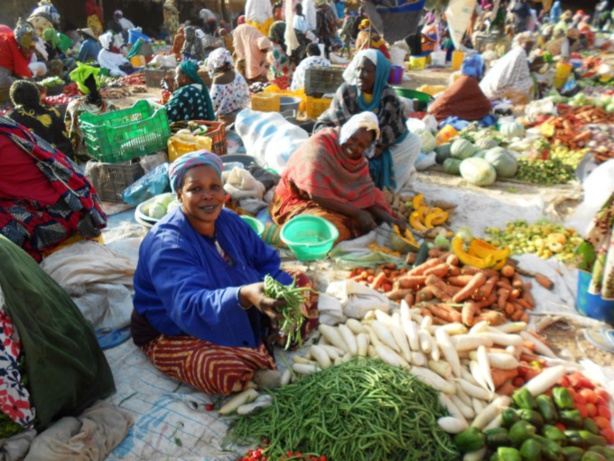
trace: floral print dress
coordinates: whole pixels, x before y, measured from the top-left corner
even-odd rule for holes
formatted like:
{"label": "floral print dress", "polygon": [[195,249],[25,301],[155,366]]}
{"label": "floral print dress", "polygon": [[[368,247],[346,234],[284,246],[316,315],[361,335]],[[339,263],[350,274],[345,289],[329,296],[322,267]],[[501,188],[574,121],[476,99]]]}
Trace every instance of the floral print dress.
{"label": "floral print dress", "polygon": [[271,65],[270,69],[273,74],[273,78],[277,78],[286,75],[291,77],[296,69],[296,64],[290,60],[286,53],[280,44],[274,42],[269,55],[269,61]]}
{"label": "floral print dress", "polygon": [[249,90],[248,86],[243,76],[239,72],[235,72],[235,78],[231,83],[225,84],[219,84],[213,83],[211,91],[211,97],[216,117],[217,116],[230,114],[234,112],[239,111],[248,107],[250,101]]}

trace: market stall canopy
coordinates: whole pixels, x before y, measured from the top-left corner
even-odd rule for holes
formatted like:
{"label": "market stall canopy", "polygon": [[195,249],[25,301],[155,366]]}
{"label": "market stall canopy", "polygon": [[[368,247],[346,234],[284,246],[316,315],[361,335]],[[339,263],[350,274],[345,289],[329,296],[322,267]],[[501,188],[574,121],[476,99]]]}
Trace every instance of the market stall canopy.
{"label": "market stall canopy", "polygon": [[419,25],[425,3],[425,0],[367,0],[365,5],[367,13],[373,26],[379,33],[383,35],[385,40],[391,43],[402,39],[414,33],[419,29]]}

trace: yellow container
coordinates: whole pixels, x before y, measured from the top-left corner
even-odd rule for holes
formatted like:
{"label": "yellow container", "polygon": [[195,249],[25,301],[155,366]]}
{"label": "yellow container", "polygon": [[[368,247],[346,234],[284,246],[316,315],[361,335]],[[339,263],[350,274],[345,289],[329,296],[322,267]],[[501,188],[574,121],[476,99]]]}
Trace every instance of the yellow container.
{"label": "yellow container", "polygon": [[450,142],[451,139],[457,136],[459,132],[451,125],[445,125],[436,135],[436,146]]}
{"label": "yellow container", "polygon": [[318,98],[307,96],[306,108],[306,112],[307,118],[315,120],[324,112],[329,108],[332,101],[332,99],[328,98]]}
{"label": "yellow container", "polygon": [[460,70],[464,59],[464,54],[463,52],[459,50],[455,50],[452,54],[452,70],[455,71]]}
{"label": "yellow container", "polygon": [[565,84],[567,80],[567,77],[563,78],[561,78],[555,77],[553,81],[553,85],[556,89],[560,90]]}
{"label": "yellow container", "polygon": [[171,136],[168,140],[168,154],[169,162],[171,163],[180,156],[199,150],[204,150],[211,151],[212,147],[212,139],[205,136],[197,136],[185,133],[187,134],[176,134]]}
{"label": "yellow container", "polygon": [[556,73],[555,78],[562,79],[566,79],[570,75],[573,68],[573,65],[568,63],[558,62],[556,68]]}
{"label": "yellow container", "polygon": [[130,58],[130,63],[135,67],[145,67],[146,65],[145,57],[141,55],[137,55]]}
{"label": "yellow container", "polygon": [[269,112],[280,112],[280,95],[276,93],[264,92],[260,93],[254,94],[251,97],[251,109],[256,111]]}
{"label": "yellow container", "polygon": [[426,57],[416,56],[411,56],[410,59],[410,65],[411,69],[416,70],[424,70],[426,66]]}

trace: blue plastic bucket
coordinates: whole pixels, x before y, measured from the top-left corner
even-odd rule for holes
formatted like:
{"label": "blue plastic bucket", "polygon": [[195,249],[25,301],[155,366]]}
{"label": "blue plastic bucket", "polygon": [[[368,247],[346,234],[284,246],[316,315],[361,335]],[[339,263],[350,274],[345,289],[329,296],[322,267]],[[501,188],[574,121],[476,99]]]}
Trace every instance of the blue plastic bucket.
{"label": "blue plastic bucket", "polygon": [[579,270],[578,280],[576,306],[579,312],[591,318],[609,323],[614,325],[614,300],[603,300],[600,295],[589,294],[588,289],[592,279],[592,274],[588,272]]}
{"label": "blue plastic bucket", "polygon": [[137,30],[135,29],[131,29],[128,31],[129,35],[129,40],[128,40],[130,44],[135,44],[138,39],[141,38],[144,43],[150,43],[153,41],[149,37],[143,34]]}

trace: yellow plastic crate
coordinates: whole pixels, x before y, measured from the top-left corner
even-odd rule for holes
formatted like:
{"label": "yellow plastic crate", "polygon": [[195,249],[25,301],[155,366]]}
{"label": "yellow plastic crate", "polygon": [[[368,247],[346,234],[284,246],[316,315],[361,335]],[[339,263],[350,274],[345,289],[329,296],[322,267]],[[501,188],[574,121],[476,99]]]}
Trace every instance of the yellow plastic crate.
{"label": "yellow plastic crate", "polygon": [[280,112],[280,95],[276,93],[266,93],[259,93],[251,95],[251,106],[252,110],[266,112]]}
{"label": "yellow plastic crate", "polygon": [[307,118],[315,120],[324,112],[330,107],[332,100],[331,98],[316,98],[307,96],[306,110]]}

